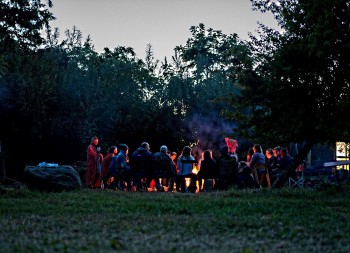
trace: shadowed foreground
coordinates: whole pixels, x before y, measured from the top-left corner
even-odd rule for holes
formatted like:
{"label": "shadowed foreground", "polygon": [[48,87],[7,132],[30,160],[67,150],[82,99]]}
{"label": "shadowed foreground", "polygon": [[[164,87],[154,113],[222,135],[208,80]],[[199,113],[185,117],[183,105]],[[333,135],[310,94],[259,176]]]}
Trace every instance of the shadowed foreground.
{"label": "shadowed foreground", "polygon": [[322,191],[289,189],[269,191],[261,190],[238,191],[234,189],[224,192],[194,194],[168,193],[145,193],[92,190],[83,189],[78,191],[57,193],[43,193],[24,190],[1,190],[0,195],[0,252],[145,252],[350,252],[350,200],[350,189],[347,188],[340,192],[330,189]]}

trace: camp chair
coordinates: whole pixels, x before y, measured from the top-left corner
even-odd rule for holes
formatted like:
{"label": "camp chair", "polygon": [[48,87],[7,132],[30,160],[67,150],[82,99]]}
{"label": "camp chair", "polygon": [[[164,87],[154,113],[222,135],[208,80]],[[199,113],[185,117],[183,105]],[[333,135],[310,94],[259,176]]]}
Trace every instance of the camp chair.
{"label": "camp chair", "polygon": [[219,176],[222,177],[230,177],[234,176],[237,172],[237,163],[235,159],[223,159],[220,161],[219,168]]}
{"label": "camp chair", "polygon": [[175,172],[173,169],[172,165],[172,161],[168,160],[154,159],[152,161],[152,167],[153,173],[156,178],[170,178],[175,176]]}
{"label": "camp chair", "polygon": [[223,159],[219,161],[219,170],[218,172],[219,184],[221,188],[226,189],[230,186],[232,186],[234,183],[235,176],[237,175],[237,169],[238,163],[237,165],[236,159],[232,158],[228,159]]}
{"label": "camp chair", "polygon": [[289,177],[288,181],[289,185],[289,187],[294,188],[294,187],[298,187],[300,188],[304,186],[304,164],[300,164],[297,168],[296,170],[297,178]]}
{"label": "camp chair", "polygon": [[[253,175],[256,183],[260,186],[262,186],[262,184],[266,178],[266,181],[268,188],[271,188],[271,185],[269,173],[266,167],[266,164],[264,163],[257,163],[259,164],[254,164],[253,169]],[[259,171],[263,171],[262,172],[258,173]]]}
{"label": "camp chair", "polygon": [[[266,175],[266,171],[267,171],[265,167],[266,166],[265,163],[257,163],[253,165],[252,170],[253,177],[255,182],[256,186],[261,186],[262,181],[263,183],[264,178]],[[257,172],[259,171],[263,171],[263,173],[259,173]],[[268,182],[270,182],[270,178],[269,177]],[[260,176],[258,175],[260,174]]]}

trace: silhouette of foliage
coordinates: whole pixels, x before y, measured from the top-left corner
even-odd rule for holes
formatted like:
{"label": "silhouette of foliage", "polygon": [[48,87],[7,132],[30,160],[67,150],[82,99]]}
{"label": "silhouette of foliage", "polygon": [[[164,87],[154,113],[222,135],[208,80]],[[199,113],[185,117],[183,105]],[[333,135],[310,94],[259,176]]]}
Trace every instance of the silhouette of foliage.
{"label": "silhouette of foliage", "polygon": [[350,22],[350,9],[349,2],[344,0],[326,1],[327,0],[313,1],[300,0],[286,1],[252,0],[253,6],[260,11],[269,11],[274,15],[282,30],[276,31],[261,24],[260,35],[251,37],[254,56],[254,72],[248,72],[248,79],[242,83],[242,90],[240,94],[232,98],[234,106],[229,115],[239,122],[238,131],[251,140],[272,145],[282,144],[286,145],[291,142],[304,143],[303,148],[298,157],[299,161],[303,158],[315,143],[334,143],[340,140],[349,141],[350,124],[343,118],[350,109],[349,98],[350,94],[349,87],[350,76],[348,71],[350,62],[348,57],[350,48],[349,26]]}

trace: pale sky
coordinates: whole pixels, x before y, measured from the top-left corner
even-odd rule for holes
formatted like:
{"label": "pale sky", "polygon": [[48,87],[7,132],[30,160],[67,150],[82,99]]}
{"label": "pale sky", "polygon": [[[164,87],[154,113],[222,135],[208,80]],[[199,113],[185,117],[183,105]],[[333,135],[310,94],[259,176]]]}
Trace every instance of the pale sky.
{"label": "pale sky", "polygon": [[138,58],[144,59],[147,44],[152,44],[155,59],[163,60],[165,56],[170,60],[174,53],[173,49],[177,46],[184,45],[191,34],[189,30],[191,26],[197,26],[202,22],[208,28],[219,30],[228,35],[236,32],[241,39],[248,39],[248,31],[254,34],[258,27],[258,21],[271,27],[276,27],[276,23],[271,14],[261,13],[252,9],[250,0],[53,0],[54,6],[50,10],[57,19],[50,24],[52,28],[56,27],[60,28],[61,38],[65,38],[64,31],[75,26],[82,32],[84,40],[89,34],[97,52],[102,52],[104,47],[112,49],[118,46],[132,47]]}

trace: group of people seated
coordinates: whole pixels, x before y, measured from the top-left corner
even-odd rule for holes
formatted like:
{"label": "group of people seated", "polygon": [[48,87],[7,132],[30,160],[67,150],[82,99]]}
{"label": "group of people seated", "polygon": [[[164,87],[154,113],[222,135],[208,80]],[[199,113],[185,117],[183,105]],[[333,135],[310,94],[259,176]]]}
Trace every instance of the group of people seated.
{"label": "group of people seated", "polygon": [[[267,187],[280,187],[284,186],[289,177],[293,176],[293,158],[288,155],[287,149],[277,147],[273,149],[267,149],[264,156],[261,146],[256,144],[249,150],[245,161],[239,161],[236,151],[238,144],[236,140],[225,138],[226,145],[221,148],[219,157],[214,158],[211,150],[206,150],[202,153],[200,158],[193,155],[191,147],[185,146],[179,155],[175,152],[170,152],[166,146],[162,145],[157,153],[150,152],[150,145],[144,141],[137,150],[129,154],[129,147],[125,144],[110,147],[105,155],[100,154],[97,147],[98,137],[93,137],[87,152],[87,162],[86,185],[90,188],[115,189],[129,191],[137,191],[142,192],[151,189],[161,192],[165,191],[190,192],[195,192],[225,189],[232,187],[244,188]],[[155,167],[156,160],[168,161],[164,167],[167,172],[160,175]],[[194,166],[198,171],[193,171]]]}
{"label": "group of people seated", "polygon": [[248,152],[246,162],[242,162],[240,167],[244,169],[249,168],[247,173],[251,173],[254,182],[253,183],[254,187],[259,187],[280,188],[286,185],[289,178],[296,179],[298,175],[295,169],[294,158],[290,156],[287,149],[282,147],[269,148],[265,152],[264,156],[262,148],[259,144],[255,144]]}
{"label": "group of people seated", "polygon": [[[140,192],[147,191],[154,185],[156,191],[161,192],[165,191],[164,186],[166,186],[167,191],[174,191],[176,185],[176,191],[181,192],[186,192],[190,189],[186,182],[186,177],[193,176],[192,169],[196,161],[191,154],[191,148],[187,146],[184,147],[180,156],[178,158],[176,152],[170,152],[166,146],[162,145],[159,151],[153,154],[150,150],[150,146],[147,142],[143,142],[138,149],[129,155],[129,150],[128,146],[124,144],[120,144],[117,149],[119,151],[117,155],[113,155],[115,151],[113,147],[103,160],[102,165],[101,176],[102,188],[106,187],[114,189],[132,191],[133,189]],[[164,166],[164,169],[167,169],[166,178],[160,178],[154,167],[154,161],[158,160],[168,161],[168,166]]]}

